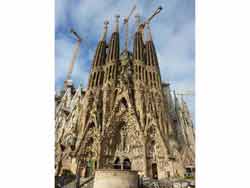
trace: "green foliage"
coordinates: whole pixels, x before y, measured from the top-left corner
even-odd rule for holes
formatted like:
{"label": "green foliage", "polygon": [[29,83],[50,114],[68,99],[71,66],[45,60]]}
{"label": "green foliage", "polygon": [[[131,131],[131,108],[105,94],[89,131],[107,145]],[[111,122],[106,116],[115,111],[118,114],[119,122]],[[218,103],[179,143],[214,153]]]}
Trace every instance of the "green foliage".
{"label": "green foliage", "polygon": [[196,178],[193,176],[185,176],[185,179],[189,179],[194,180]]}

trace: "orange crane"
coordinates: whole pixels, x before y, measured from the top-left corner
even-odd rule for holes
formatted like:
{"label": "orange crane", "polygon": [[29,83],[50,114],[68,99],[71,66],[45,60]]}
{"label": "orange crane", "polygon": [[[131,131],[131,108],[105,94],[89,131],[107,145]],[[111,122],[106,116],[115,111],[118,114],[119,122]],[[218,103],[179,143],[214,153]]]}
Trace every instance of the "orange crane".
{"label": "orange crane", "polygon": [[125,32],[125,49],[127,52],[128,48],[128,23],[129,19],[134,12],[136,8],[136,5],[134,5],[128,16],[124,18]]}
{"label": "orange crane", "polygon": [[74,47],[73,54],[69,67],[66,77],[66,79],[64,82],[66,85],[67,83],[71,78],[71,75],[73,71],[73,70],[76,60],[77,57],[80,49],[80,46],[82,39],[72,28],[70,31],[76,39],[77,42],[76,43]]}

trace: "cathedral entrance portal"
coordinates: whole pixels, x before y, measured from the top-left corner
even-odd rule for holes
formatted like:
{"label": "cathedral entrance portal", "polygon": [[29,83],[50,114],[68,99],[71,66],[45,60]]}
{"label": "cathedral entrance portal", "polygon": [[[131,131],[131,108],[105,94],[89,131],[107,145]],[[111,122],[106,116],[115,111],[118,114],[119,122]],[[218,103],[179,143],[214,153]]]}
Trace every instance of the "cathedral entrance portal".
{"label": "cathedral entrance portal", "polygon": [[131,170],[131,163],[129,159],[127,157],[123,162],[123,169],[126,170]]}
{"label": "cathedral entrance portal", "polygon": [[121,158],[117,157],[113,166],[115,170],[116,169],[121,169],[121,166],[120,159]]}
{"label": "cathedral entrance portal", "polygon": [[157,166],[156,162],[155,164],[154,162],[152,165],[152,175],[153,179],[158,179]]}

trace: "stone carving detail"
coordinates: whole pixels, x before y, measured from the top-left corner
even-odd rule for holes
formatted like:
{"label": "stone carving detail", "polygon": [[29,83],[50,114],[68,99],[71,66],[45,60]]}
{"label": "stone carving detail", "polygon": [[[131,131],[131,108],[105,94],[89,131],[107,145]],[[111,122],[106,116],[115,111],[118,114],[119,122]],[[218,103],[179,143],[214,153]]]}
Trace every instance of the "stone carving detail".
{"label": "stone carving detail", "polygon": [[[119,55],[119,36],[112,35],[111,43],[108,46],[108,52],[106,55],[106,42],[98,43],[98,49],[95,55],[95,62],[92,66],[88,87],[85,91],[80,87],[76,90],[72,85],[67,88],[61,96],[57,96],[56,115],[55,125],[56,129],[55,149],[56,171],[59,175],[61,169],[70,167],[69,159],[77,159],[80,155],[84,161],[92,160],[96,162],[95,168],[113,168],[113,164],[117,157],[122,161],[126,159],[130,161],[132,170],[138,170],[146,176],[153,177],[154,170],[156,170],[159,178],[167,177],[169,172],[172,177],[177,169],[181,176],[184,174],[185,165],[194,165],[194,131],[188,108],[184,101],[180,103],[176,97],[172,98],[168,84],[162,84],[160,78],[160,73],[155,50],[152,41],[145,43],[135,36],[134,49],[133,53],[126,51]],[[76,164],[72,162],[72,167]]]}

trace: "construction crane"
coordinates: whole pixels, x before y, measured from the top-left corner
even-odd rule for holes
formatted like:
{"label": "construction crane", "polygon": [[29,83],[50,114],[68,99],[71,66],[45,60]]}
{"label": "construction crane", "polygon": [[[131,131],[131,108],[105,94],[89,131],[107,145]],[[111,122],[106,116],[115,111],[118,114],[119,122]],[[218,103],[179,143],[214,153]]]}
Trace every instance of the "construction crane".
{"label": "construction crane", "polygon": [[183,96],[194,96],[194,92],[190,90],[182,90],[184,91],[179,91],[175,92],[175,96],[176,95],[182,96],[181,97],[183,100]]}
{"label": "construction crane", "polygon": [[128,48],[128,31],[129,33],[128,28],[128,23],[129,19],[132,15],[134,12],[136,8],[136,5],[134,5],[130,12],[128,16],[124,18],[125,32],[125,49],[127,52]]}
{"label": "construction crane", "polygon": [[73,50],[73,54],[69,67],[66,77],[66,79],[64,83],[67,84],[67,82],[71,79],[71,75],[76,61],[76,59],[78,55],[80,48],[80,46],[82,39],[72,28],[70,31],[76,39],[77,42],[76,43]]}
{"label": "construction crane", "polygon": [[186,111],[188,113],[188,117],[192,119],[193,115],[192,111],[189,111],[187,104],[184,100],[183,96],[192,96],[196,95],[194,93],[194,91],[190,90],[185,90],[176,92],[174,90],[174,93],[175,99],[177,95],[179,95],[181,99],[181,102],[182,110]]}
{"label": "construction crane", "polygon": [[151,16],[146,19],[147,20],[143,22],[145,23],[140,24],[139,28],[142,32],[143,31],[146,25],[150,23],[150,22],[156,15],[160,13],[163,8],[161,7],[163,6],[159,6],[153,13]]}

